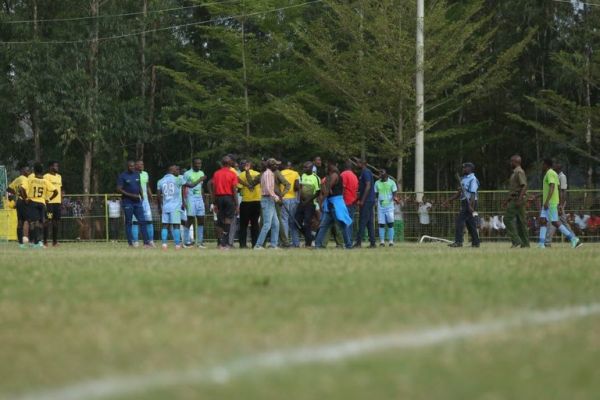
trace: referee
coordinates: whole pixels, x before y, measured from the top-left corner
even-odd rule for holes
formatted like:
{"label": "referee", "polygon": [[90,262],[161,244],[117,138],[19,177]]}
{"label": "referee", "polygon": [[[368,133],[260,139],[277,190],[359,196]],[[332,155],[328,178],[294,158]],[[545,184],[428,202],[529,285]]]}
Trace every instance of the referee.
{"label": "referee", "polygon": [[476,177],[474,172],[475,168],[474,164],[470,162],[463,163],[461,186],[454,196],[442,203],[442,206],[447,207],[448,203],[453,200],[460,199],[460,211],[456,219],[455,234],[455,241],[448,247],[458,248],[463,246],[464,228],[466,226],[472,239],[472,247],[476,248],[480,247],[480,241],[476,225],[476,210],[478,197],[477,193],[479,188],[479,182]]}

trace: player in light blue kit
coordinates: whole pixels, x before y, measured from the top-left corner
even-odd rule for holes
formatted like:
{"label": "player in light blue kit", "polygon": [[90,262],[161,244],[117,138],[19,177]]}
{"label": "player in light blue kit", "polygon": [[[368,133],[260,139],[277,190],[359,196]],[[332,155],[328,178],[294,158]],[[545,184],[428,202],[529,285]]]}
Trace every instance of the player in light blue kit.
{"label": "player in light blue kit", "polygon": [[378,220],[379,228],[380,245],[381,247],[385,246],[385,239],[386,227],[387,225],[387,230],[389,246],[394,246],[394,203],[397,190],[397,186],[395,182],[389,178],[387,172],[382,169],[380,175],[380,179],[375,182],[375,192],[377,199]]}
{"label": "player in light blue kit", "polygon": [[174,241],[176,250],[181,249],[181,234],[180,230],[182,207],[182,186],[192,187],[198,184],[199,180],[194,182],[186,183],[183,177],[179,175],[179,168],[174,164],[169,166],[168,173],[157,183],[157,191],[159,210],[161,213],[163,226],[161,232],[162,248],[167,250],[168,233],[170,229]]}
{"label": "player in light blue kit", "polygon": [[[154,247],[154,226],[152,222],[153,220],[151,208],[152,196],[153,194],[150,186],[149,175],[144,169],[144,163],[142,159],[135,162],[135,169],[140,175],[140,186],[141,184],[143,198],[142,203],[146,225],[147,233],[151,246]],[[139,238],[139,226],[135,215],[133,218],[132,233],[133,241],[136,248],[139,244],[138,240]]]}
{"label": "player in light blue kit", "polygon": [[204,228],[205,206],[202,189],[203,183],[206,179],[205,173],[201,170],[202,166],[202,160],[198,158],[194,158],[192,164],[192,169],[186,171],[183,176],[186,183],[191,183],[198,180],[200,183],[188,189],[185,200],[187,215],[187,222],[184,231],[184,244],[191,247],[190,234],[189,228],[193,225],[197,226],[195,238],[196,243],[199,248],[205,248],[203,243],[204,235]]}

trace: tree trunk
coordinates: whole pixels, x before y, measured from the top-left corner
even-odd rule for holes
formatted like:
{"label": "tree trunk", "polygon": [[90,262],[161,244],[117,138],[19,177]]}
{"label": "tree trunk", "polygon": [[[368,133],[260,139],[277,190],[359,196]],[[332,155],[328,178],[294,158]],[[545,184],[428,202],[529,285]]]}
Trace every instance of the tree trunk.
{"label": "tree trunk", "polygon": [[[148,5],[147,0],[143,0],[143,8],[142,25],[140,41],[140,57],[141,75],[140,79],[141,83],[140,88],[140,93],[144,106],[141,108],[146,112],[146,82],[147,78],[146,69],[146,59],[145,55],[146,47],[146,36],[145,32],[146,26],[145,20],[146,21]],[[143,138],[144,134],[143,131],[138,137],[136,143],[136,159],[143,159],[144,155],[144,142]]]}
{"label": "tree trunk", "polygon": [[[592,135],[591,104],[591,88],[590,86],[591,72],[590,66],[591,50],[589,47],[586,56],[586,70],[587,74],[586,85],[586,98],[587,116],[586,131],[585,140],[588,153],[591,157],[592,153]],[[587,176],[587,180],[586,184],[589,189],[593,189],[593,173],[594,169],[593,166],[593,162],[590,157],[588,160]]]}
{"label": "tree trunk", "polygon": [[83,187],[83,192],[86,196],[90,194],[91,182],[92,170],[93,148],[91,143],[86,146],[84,150],[83,175],[82,173],[83,181],[82,183]]}
{"label": "tree trunk", "polygon": [[244,90],[245,112],[245,133],[248,138],[250,135],[250,117],[249,98],[248,87],[247,70],[246,51],[245,28],[245,17],[243,17],[241,26],[242,34],[242,60],[243,76]]}

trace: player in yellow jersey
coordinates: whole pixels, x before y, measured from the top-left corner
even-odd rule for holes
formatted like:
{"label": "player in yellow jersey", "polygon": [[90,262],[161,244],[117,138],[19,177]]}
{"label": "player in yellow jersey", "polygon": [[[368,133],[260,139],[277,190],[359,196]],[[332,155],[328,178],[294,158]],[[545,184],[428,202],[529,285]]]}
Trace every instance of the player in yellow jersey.
{"label": "player in yellow jersey", "polygon": [[33,241],[37,242],[34,247],[43,248],[44,246],[41,240],[46,210],[46,202],[51,201],[58,195],[58,191],[48,180],[44,179],[43,164],[37,163],[34,167],[34,174],[28,178],[26,185],[23,185],[20,190],[23,198],[27,205],[26,217],[26,221],[23,225],[23,235],[21,247],[25,249],[29,241],[29,232],[32,227],[35,233]]}
{"label": "player in yellow jersey", "polygon": [[14,198],[16,202],[17,218],[17,235],[19,243],[22,244],[23,230],[23,225],[26,220],[26,205],[21,195],[21,187],[27,184],[27,178],[30,174],[30,169],[28,165],[23,165],[19,168],[20,175],[11,182],[8,187],[7,190],[10,194]]}
{"label": "player in yellow jersey", "polygon": [[46,218],[47,218],[44,224],[43,239],[44,245],[47,246],[50,226],[52,227],[52,242],[53,246],[58,246],[58,229],[61,216],[62,190],[62,178],[59,173],[59,165],[58,161],[50,161],[48,164],[48,173],[44,174],[44,179],[50,182],[58,192],[57,196],[47,202]]}

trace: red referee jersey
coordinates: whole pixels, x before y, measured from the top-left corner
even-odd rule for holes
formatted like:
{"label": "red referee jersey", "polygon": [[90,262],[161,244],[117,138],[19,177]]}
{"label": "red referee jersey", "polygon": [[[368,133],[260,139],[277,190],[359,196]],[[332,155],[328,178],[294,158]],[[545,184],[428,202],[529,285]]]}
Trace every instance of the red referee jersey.
{"label": "red referee jersey", "polygon": [[221,196],[234,195],[236,186],[238,185],[238,179],[237,174],[231,171],[229,167],[223,167],[216,171],[213,176],[213,184],[215,192],[215,196]]}

